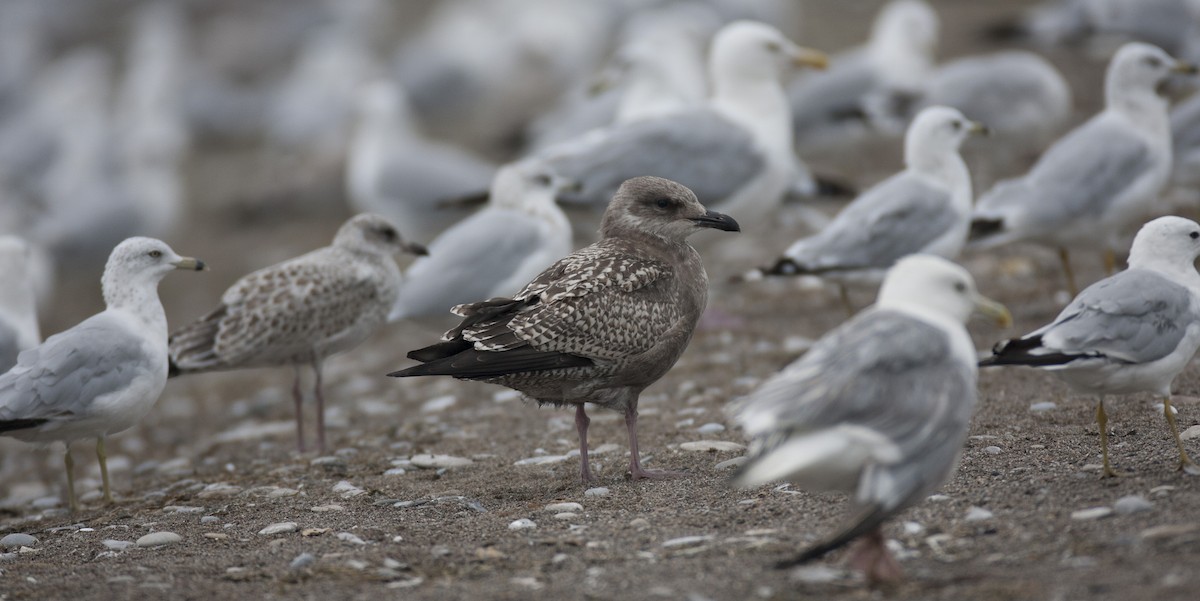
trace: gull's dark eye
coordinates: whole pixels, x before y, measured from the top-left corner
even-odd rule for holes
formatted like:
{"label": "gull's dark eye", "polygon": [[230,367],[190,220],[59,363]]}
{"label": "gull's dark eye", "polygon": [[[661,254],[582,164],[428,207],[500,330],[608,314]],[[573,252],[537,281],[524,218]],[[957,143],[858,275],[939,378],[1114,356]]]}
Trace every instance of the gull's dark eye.
{"label": "gull's dark eye", "polygon": [[666,209],[670,207],[673,203],[670,199],[663,197],[665,198],[660,198],[655,201],[655,205],[660,209]]}
{"label": "gull's dark eye", "polygon": [[770,41],[765,44],[768,51],[775,53],[782,52],[782,45],[779,43],[774,41]]}
{"label": "gull's dark eye", "polygon": [[1145,58],[1144,63],[1151,68],[1158,68],[1162,66],[1162,62],[1160,58],[1153,56]]}
{"label": "gull's dark eye", "polygon": [[967,286],[964,282],[958,281],[960,282],[955,282],[954,287],[955,290],[960,293],[965,293],[967,290]]}
{"label": "gull's dark eye", "polygon": [[381,230],[381,234],[385,240],[391,242],[397,239],[398,235],[395,229],[391,227],[385,227]]}
{"label": "gull's dark eye", "polygon": [[1200,232],[1194,231],[1189,234],[1190,239],[1196,239],[1200,238]]}
{"label": "gull's dark eye", "polygon": [[958,131],[962,129],[963,125],[961,121],[954,121],[951,123],[953,131]]}
{"label": "gull's dark eye", "polygon": [[540,174],[535,176],[533,180],[537,185],[542,186],[548,186],[551,184],[551,180],[550,176],[544,174]]}
{"label": "gull's dark eye", "polygon": [[162,252],[158,250],[152,250],[147,254],[151,257],[156,259],[161,257],[162,256]]}

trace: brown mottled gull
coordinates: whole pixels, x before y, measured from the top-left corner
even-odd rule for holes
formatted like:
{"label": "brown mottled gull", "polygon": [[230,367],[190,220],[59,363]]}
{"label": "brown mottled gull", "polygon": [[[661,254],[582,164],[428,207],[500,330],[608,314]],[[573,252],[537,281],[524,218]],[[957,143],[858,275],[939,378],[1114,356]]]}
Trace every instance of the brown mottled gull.
{"label": "brown mottled gull", "polygon": [[298,445],[302,452],[305,447],[301,410],[300,365],[311,364],[315,374],[314,392],[317,403],[317,425],[318,449],[325,450],[324,413],[321,366],[325,357],[354,348],[382,324],[397,296],[401,275],[391,255],[401,251],[424,255],[424,247],[404,242],[391,222],[374,214],[360,214],[347,221],[338,231],[332,245],[244,276],[223,294],[220,306],[194,323],[172,333],[170,344],[172,374],[272,366],[293,365],[296,369],[293,390],[296,413]]}
{"label": "brown mottled gull", "polygon": [[106,310],[50,338],[40,345],[20,353],[17,365],[0,377],[0,433],[26,442],[43,443],[62,441],[66,446],[65,460],[68,503],[73,512],[77,509],[70,444],[81,438],[96,438],[105,501],[112,502],[105,452],[105,437],[131,428],[155,405],[167,379],[167,322],[156,290],[160,280],[174,269],[201,270],[205,265],[197,259],[179,256],[166,243],[152,238],[134,237],[121,242],[110,254],[101,280]]}
{"label": "brown mottled gull", "polygon": [[638,177],[622,183],[603,217],[599,241],[556,262],[512,298],[498,298],[457,306],[452,310],[465,319],[443,337],[444,342],[410,352],[408,356],[424,364],[388,374],[394,376],[450,375],[458,378],[500,384],[519,391],[541,404],[575,404],[583,481],[594,480],[588,465],[586,401],[624,413],[631,443],[630,475],[635,479],[667,475],[642,469],[637,442],[637,405],[640,393],[672,367],[688,344],[707,300],[707,278],[699,254],[685,240],[703,227],[739,232],[739,225],[729,216],[704,209],[690,189],[672,181],[653,177]]}

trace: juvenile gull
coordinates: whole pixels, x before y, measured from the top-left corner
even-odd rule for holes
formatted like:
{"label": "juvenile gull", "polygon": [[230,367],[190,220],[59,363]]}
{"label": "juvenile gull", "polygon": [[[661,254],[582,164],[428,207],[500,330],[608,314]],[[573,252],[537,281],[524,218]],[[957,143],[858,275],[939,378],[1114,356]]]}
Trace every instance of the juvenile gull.
{"label": "juvenile gull", "polygon": [[1129,254],[1129,269],[1087,287],[1049,324],[1022,337],[997,343],[992,355],[979,365],[1025,365],[1054,372],[1078,392],[1098,395],[1096,416],[1099,427],[1105,477],[1117,475],[1110,465],[1107,442],[1107,420],[1104,403],[1106,395],[1149,392],[1163,399],[1164,414],[1179,452],[1179,468],[1195,474],[1200,470],[1188,457],[1179,436],[1171,403],[1171,385],[1176,376],[1187,366],[1200,344],[1200,276],[1193,265],[1200,252],[1200,225],[1184,218],[1169,216],[1152,220],[1138,231]]}
{"label": "juvenile gull", "polygon": [[105,437],[131,428],[149,411],[160,395],[167,379],[167,323],[157,292],[158,282],[173,269],[202,270],[205,264],[195,259],[177,255],[169,246],[159,240],[137,237],[122,242],[112,251],[103,272],[102,287],[106,310],[20,354],[17,365],[0,377],[0,433],[34,444],[64,441],[69,503],[72,512],[77,509],[70,444],[81,438],[96,438],[105,502],[113,502],[106,464]]}
{"label": "juvenile gull", "polygon": [[512,298],[499,297],[453,308],[464,320],[444,336],[441,343],[410,352],[408,356],[424,364],[388,374],[394,376],[450,375],[458,378],[500,384],[519,391],[540,404],[575,404],[583,481],[593,481],[588,461],[586,401],[624,413],[630,441],[630,475],[635,479],[667,475],[642,469],[637,442],[637,406],[640,393],[670,370],[688,344],[707,300],[707,278],[699,254],[685,240],[703,227],[739,232],[739,225],[730,217],[704,208],[690,190],[675,182],[653,177],[638,177],[623,183],[603,216],[599,241],[568,256],[549,267]]}
{"label": "juvenile gull", "polygon": [[929,107],[912,122],[905,140],[905,170],[881,182],[858,197],[816,235],[797,241],[772,265],[758,270],[763,275],[818,275],[838,282],[849,311],[845,283],[849,281],[878,282],[896,261],[909,254],[928,253],[953,259],[966,241],[972,200],[970,175],[958,152],[959,147],[969,134],[986,132],[984,125],[967,120],[958,110],[945,107]]}
{"label": "juvenile gull", "polygon": [[41,341],[37,317],[32,259],[29,248],[21,239],[14,236],[0,236],[0,373],[6,372],[16,364],[20,352],[38,345]]}
{"label": "juvenile gull", "polygon": [[560,200],[603,207],[622,182],[635,176],[652,175],[678,181],[717,207],[757,220],[769,216],[793,181],[797,163],[793,150],[789,108],[780,81],[785,71],[800,63],[821,67],[827,58],[819,52],[798,47],[775,29],[762,23],[738,21],[721,28],[712,41],[709,66],[714,91],[706,106],[610,127],[546,149],[537,154],[565,177],[580,184],[578,192],[560,194]]}
{"label": "juvenile gull", "polygon": [[324,401],[322,390],[322,363],[328,356],[355,348],[382,324],[395,301],[402,276],[391,255],[400,252],[425,253],[421,246],[404,242],[391,223],[375,214],[360,214],[347,221],[338,231],[331,245],[245,275],[224,292],[219,307],[195,322],[172,333],[169,343],[172,375],[246,368],[290,365],[296,367],[292,393],[296,412],[298,448],[305,451],[300,382],[302,364],[311,365],[315,374],[314,393],[316,399],[318,450],[325,450]]}
{"label": "juvenile gull", "polygon": [[401,289],[388,320],[446,314],[450,307],[478,299],[513,295],[548,265],[571,253],[572,231],[568,219],[555,203],[554,194],[570,183],[556,176],[544,165],[532,159],[501,167],[491,187],[488,206],[443,232],[429,245],[430,255],[415,260],[405,273],[405,284]]}
{"label": "juvenile gull", "polygon": [[1020,240],[1030,240],[1058,248],[1071,293],[1078,292],[1070,267],[1068,248],[1103,248],[1109,273],[1113,270],[1121,233],[1153,210],[1152,203],[1166,183],[1170,173],[1172,152],[1166,100],[1158,95],[1157,88],[1175,72],[1195,72],[1194,67],[1176,60],[1158,48],[1144,43],[1130,43],[1123,46],[1109,64],[1105,84],[1106,109],[1052,145],[1025,176],[999,182],[979,199],[971,225],[971,238],[975,247],[988,248]]}
{"label": "juvenile gull", "polygon": [[778,564],[782,569],[810,561],[863,536],[850,562],[874,582],[900,579],[901,569],[886,547],[880,526],[887,518],[927,497],[950,477],[956,465],[976,399],[976,352],[963,324],[975,308],[1007,324],[1008,310],[978,294],[971,276],[963,268],[938,257],[919,255],[903,258],[889,272],[880,291],[878,303],[823,337],[809,352],[729,408],[752,442],[748,460],[731,479],[735,486],[748,487],[783,479],[810,491],[842,491],[851,495],[850,520],[841,528],[795,558]]}

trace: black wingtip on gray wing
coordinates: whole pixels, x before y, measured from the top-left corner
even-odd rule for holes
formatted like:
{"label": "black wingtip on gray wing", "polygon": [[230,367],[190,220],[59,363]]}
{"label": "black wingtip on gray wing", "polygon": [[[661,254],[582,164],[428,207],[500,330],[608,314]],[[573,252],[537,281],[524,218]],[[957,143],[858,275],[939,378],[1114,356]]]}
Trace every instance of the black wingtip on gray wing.
{"label": "black wingtip on gray wing", "polygon": [[506,351],[480,351],[470,348],[451,356],[439,358],[422,364],[388,374],[392,377],[400,377],[446,375],[464,379],[482,379],[498,377],[512,374],[578,367],[586,367],[594,365],[592,360],[584,357],[551,351],[538,351],[527,347]]}
{"label": "black wingtip on gray wing", "polygon": [[1004,231],[1005,226],[1003,219],[995,218],[976,218],[971,221],[968,240],[973,241],[979,240]]}
{"label": "black wingtip on gray wing", "polygon": [[1079,359],[1095,355],[1076,355],[1061,353],[1032,353],[1034,349],[1041,348],[1042,339],[1040,335],[1008,340],[996,344],[992,351],[993,355],[978,362],[978,367],[986,367],[1012,365],[1035,367],[1043,367],[1066,364]]}
{"label": "black wingtip on gray wing", "polygon": [[48,422],[48,419],[15,419],[13,420],[0,420],[0,433],[27,429],[39,426]]}

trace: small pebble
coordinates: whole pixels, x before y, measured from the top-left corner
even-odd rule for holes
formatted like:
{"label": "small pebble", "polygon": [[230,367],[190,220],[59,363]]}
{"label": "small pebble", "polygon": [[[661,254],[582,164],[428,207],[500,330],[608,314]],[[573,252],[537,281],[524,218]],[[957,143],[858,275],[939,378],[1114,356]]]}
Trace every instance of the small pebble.
{"label": "small pebble", "polygon": [[446,455],[421,454],[413,456],[410,460],[413,466],[423,469],[432,469],[453,468],[467,466],[473,463],[471,459]]}
{"label": "small pebble", "polygon": [[725,426],[719,423],[710,422],[702,425],[696,431],[701,434],[708,434],[717,433],[725,431]]}
{"label": "small pebble", "polygon": [[219,532],[210,532],[204,534],[205,537],[212,540],[226,540],[230,537],[228,534]]}
{"label": "small pebble", "polygon": [[737,457],[719,462],[715,467],[716,469],[721,470],[736,468],[742,465],[748,461],[748,457],[743,456],[741,457]]}
{"label": "small pebble", "polygon": [[848,578],[846,571],[820,564],[803,566],[794,570],[789,574],[789,578],[793,581],[809,584],[827,584]]}
{"label": "small pebble", "polygon": [[1056,409],[1057,407],[1056,403],[1052,402],[1038,402],[1030,405],[1030,411],[1037,413],[1048,412]]}
{"label": "small pebble", "polygon": [[1187,428],[1180,433],[1181,440],[1189,440],[1197,438],[1200,438],[1200,425],[1194,425]]}
{"label": "small pebble", "polygon": [[975,506],[973,506],[968,509],[964,519],[971,522],[988,520],[994,517],[994,513],[988,510]]}
{"label": "small pebble", "polygon": [[605,496],[609,494],[609,489],[606,487],[595,487],[587,489],[584,493],[585,497],[601,497]]}
{"label": "small pebble", "polygon": [[578,512],[583,510],[583,506],[581,504],[573,502],[562,502],[560,503],[555,503],[549,504],[544,507],[545,510],[551,512]]}
{"label": "small pebble", "polygon": [[514,466],[544,465],[549,464],[554,464],[564,462],[568,459],[568,455],[543,455],[522,459],[514,462]]}
{"label": "small pebble", "polygon": [[553,517],[558,520],[571,520],[577,518],[579,514],[572,512],[559,512],[561,513],[556,513]]}
{"label": "small pebble", "polygon": [[31,546],[38,543],[38,539],[30,535],[22,533],[12,533],[0,538],[0,547],[7,548],[18,548],[24,546]]}
{"label": "small pebble", "polygon": [[511,530],[519,530],[536,528],[538,524],[527,518],[521,518],[510,523],[508,527]]}
{"label": "small pebble", "polygon": [[101,541],[104,546],[109,549],[115,551],[123,551],[135,545],[135,543],[131,541],[126,541],[110,539],[106,539]]}
{"label": "small pebble", "polygon": [[424,413],[432,413],[444,411],[457,403],[457,398],[452,395],[447,395],[428,400],[422,404],[421,411]]}
{"label": "small pebble", "polygon": [[1153,505],[1150,501],[1139,495],[1130,495],[1119,498],[1113,505],[1113,510],[1118,514],[1123,515],[1127,515],[1149,511],[1153,509]]}
{"label": "small pebble", "polygon": [[649,521],[643,518],[635,518],[629,522],[629,526],[637,530],[642,530],[650,527],[651,525]]}
{"label": "small pebble", "polygon": [[398,467],[394,467],[396,468],[391,468],[385,471],[383,475],[388,476],[394,476],[403,475],[407,472],[404,468]]}
{"label": "small pebble", "polygon": [[746,448],[744,445],[730,441],[710,440],[686,442],[679,445],[680,450],[702,452],[728,452],[741,451]]}
{"label": "small pebble", "polygon": [[345,508],[343,506],[336,504],[327,504],[325,505],[315,506],[311,508],[311,511],[320,513],[321,512],[337,512],[344,511]]}
{"label": "small pebble", "polygon": [[137,539],[136,543],[138,547],[154,547],[168,545],[178,543],[183,540],[181,536],[175,533],[166,531],[160,531],[147,534]]}
{"label": "small pebble", "polygon": [[689,546],[709,541],[713,539],[713,535],[695,535],[693,536],[688,536],[671,539],[663,542],[661,546],[669,548],[672,547]]}
{"label": "small pebble", "polygon": [[1071,519],[1081,521],[1094,520],[1108,517],[1114,513],[1113,509],[1106,507],[1096,507],[1074,511],[1071,515]]}
{"label": "small pebble", "polygon": [[300,527],[296,522],[283,522],[268,525],[259,531],[258,534],[263,535],[271,535],[294,532]]}
{"label": "small pebble", "polygon": [[339,540],[356,545],[367,545],[366,541],[354,534],[349,532],[341,532],[336,535]]}
{"label": "small pebble", "polygon": [[997,455],[1001,453],[1002,449],[997,446],[988,446],[983,449],[985,453],[993,455]]}
{"label": "small pebble", "polygon": [[211,516],[204,516],[200,518],[200,523],[207,524],[216,523],[220,521],[219,517],[209,515]]}
{"label": "small pebble", "polygon": [[925,527],[920,523],[912,521],[904,521],[903,527],[906,534],[911,535],[917,535],[922,533],[925,531]]}
{"label": "small pebble", "polygon": [[290,570],[301,570],[310,566],[316,561],[316,557],[310,553],[302,553],[294,558],[289,565]]}

